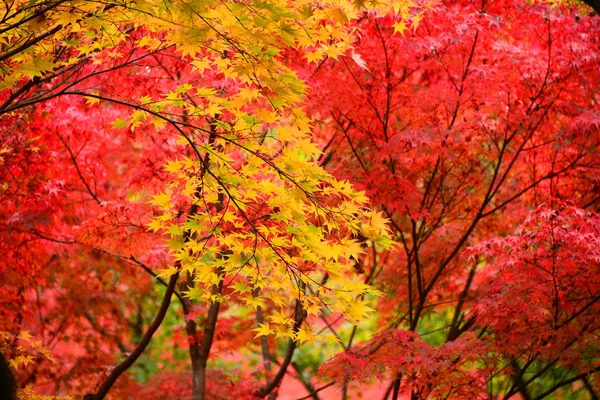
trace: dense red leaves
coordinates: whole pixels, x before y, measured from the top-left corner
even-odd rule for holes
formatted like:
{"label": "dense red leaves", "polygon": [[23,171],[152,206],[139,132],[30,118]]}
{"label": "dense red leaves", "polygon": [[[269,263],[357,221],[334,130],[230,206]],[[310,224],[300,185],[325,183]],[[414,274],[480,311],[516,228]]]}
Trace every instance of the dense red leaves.
{"label": "dense red leaves", "polygon": [[[359,23],[362,32],[354,50],[365,63],[347,57],[337,62],[329,60],[302,72],[311,85],[310,112],[320,120],[314,131],[331,155],[323,161],[337,176],[355,182],[391,219],[398,246],[393,253],[361,259],[363,270],[376,272],[375,284],[388,295],[378,303],[381,327],[404,327],[397,339],[382,340],[377,352],[377,338],[360,350],[337,356],[323,371],[341,384],[345,378],[402,377],[403,392],[438,397],[475,398],[486,382],[491,393],[528,396],[553,388],[530,377],[536,367],[543,369],[535,378],[552,376],[552,368],[560,368],[569,379],[597,364],[596,296],[598,266],[594,252],[596,215],[574,208],[552,211],[563,206],[550,199],[569,199],[583,207],[595,207],[599,198],[597,176],[600,117],[600,18],[538,4],[532,6],[517,1],[495,2],[446,2],[425,13],[416,30],[393,34],[393,19],[366,15]],[[467,257],[463,251],[470,245],[492,258]],[[453,393],[454,386],[467,387],[470,378],[472,393]],[[454,358],[445,348],[465,343]],[[524,220],[521,235],[492,240],[512,233]],[[475,345],[462,337],[475,334],[480,338]],[[452,366],[438,369],[437,356]],[[540,204],[546,209],[527,217]],[[415,351],[424,359],[412,363]],[[474,365],[462,361],[478,359]]]}
{"label": "dense red leaves", "polygon": [[571,206],[565,205],[550,209],[544,206],[528,217],[515,235],[484,242],[469,249],[469,253],[490,260],[490,264],[483,268],[494,270],[494,276],[480,285],[485,286],[473,310],[478,324],[495,334],[493,340],[498,349],[510,357],[520,357],[537,358],[545,362],[558,360],[564,365],[581,370],[598,366],[596,340],[600,330],[600,323],[597,317],[600,312],[600,279],[598,272],[600,265],[600,218],[597,214]]}
{"label": "dense red leaves", "polygon": [[451,398],[486,398],[485,377],[470,369],[472,361],[479,361],[480,357],[492,349],[489,345],[471,335],[466,335],[455,341],[448,342],[440,346],[434,346],[425,342],[418,334],[404,330],[390,330],[379,335],[367,346],[341,354],[321,367],[320,372],[328,378],[342,381],[346,379],[363,381],[368,384],[373,378],[386,379],[391,373],[402,375],[402,391],[417,392],[423,397],[430,396],[434,398],[447,396]]}
{"label": "dense red leaves", "polygon": [[[1,308],[0,330],[14,332],[29,330],[51,350],[57,359],[55,364],[40,359],[18,376],[20,383],[37,385],[52,393],[80,394],[92,388],[115,361],[115,354],[129,352],[136,343],[131,331],[143,329],[144,320],[153,314],[140,312],[144,299],[151,293],[152,277],[141,267],[161,268],[166,265],[166,251],[161,238],[147,232],[145,226],[152,214],[145,199],[164,183],[163,161],[176,147],[167,129],[159,137],[151,126],[134,138],[127,130],[114,130],[112,123],[126,112],[124,108],[106,104],[88,105],[83,97],[71,96],[52,99],[36,107],[30,107],[16,117],[2,119],[0,178],[2,184],[0,216],[0,244],[3,256],[0,274],[3,284],[0,289]],[[130,74],[134,82],[123,82],[122,96],[134,95],[126,90],[140,90],[140,77]],[[114,84],[103,79],[86,81],[89,85],[101,90]]]}

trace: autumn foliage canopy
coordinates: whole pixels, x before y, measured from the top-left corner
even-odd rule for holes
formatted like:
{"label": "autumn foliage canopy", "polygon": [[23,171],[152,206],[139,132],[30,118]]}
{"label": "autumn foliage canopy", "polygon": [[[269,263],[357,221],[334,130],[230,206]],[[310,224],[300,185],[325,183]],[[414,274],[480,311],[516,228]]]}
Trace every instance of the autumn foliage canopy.
{"label": "autumn foliage canopy", "polygon": [[600,17],[585,5],[574,2],[391,0],[381,2],[292,0],[207,1],[151,0],[8,0],[0,9],[0,398],[39,399],[277,399],[488,399],[599,398],[600,386]]}

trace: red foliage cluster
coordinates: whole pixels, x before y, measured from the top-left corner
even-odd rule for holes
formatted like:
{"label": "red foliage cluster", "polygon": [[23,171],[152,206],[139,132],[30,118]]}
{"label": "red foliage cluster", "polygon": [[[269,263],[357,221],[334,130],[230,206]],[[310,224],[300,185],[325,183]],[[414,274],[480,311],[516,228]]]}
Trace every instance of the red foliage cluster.
{"label": "red foliage cluster", "polygon": [[[387,294],[378,304],[382,334],[357,350],[350,348],[323,367],[322,372],[344,386],[349,379],[391,378],[390,392],[427,397],[475,398],[496,395],[546,396],[598,369],[598,305],[597,220],[595,210],[600,196],[597,171],[600,118],[600,21],[596,16],[515,1],[473,3],[448,1],[426,13],[416,29],[394,34],[394,18],[365,15],[359,24],[361,34],[353,57],[300,69],[312,88],[309,111],[320,120],[314,129],[329,156],[322,162],[339,177],[355,183],[390,217],[398,248],[390,253],[368,255],[360,262],[368,281]],[[599,383],[585,382],[590,391]],[[562,204],[568,199],[581,208]]]}

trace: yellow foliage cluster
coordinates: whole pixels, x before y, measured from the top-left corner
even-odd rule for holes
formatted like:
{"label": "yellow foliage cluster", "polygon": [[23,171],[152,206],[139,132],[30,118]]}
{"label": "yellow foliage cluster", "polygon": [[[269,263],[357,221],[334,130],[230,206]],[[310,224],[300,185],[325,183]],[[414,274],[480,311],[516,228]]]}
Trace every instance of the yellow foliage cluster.
{"label": "yellow foliage cluster", "polygon": [[[54,362],[55,361],[49,349],[43,345],[42,340],[35,340],[29,331],[23,331],[17,335],[12,334],[8,332],[0,331],[0,352],[7,354],[7,349],[10,349],[11,358],[8,361],[9,366],[16,370],[26,367],[30,364],[36,362],[36,358],[41,357]],[[72,397],[38,395],[30,386],[18,390],[17,396],[18,400],[68,400]]]}
{"label": "yellow foliage cluster", "polygon": [[[274,307],[267,323],[258,328],[258,333],[309,341],[313,334],[294,326],[294,304],[299,304],[307,315],[338,311],[355,323],[368,315],[367,294],[375,294],[352,269],[366,241],[385,247],[391,246],[384,217],[367,208],[367,198],[346,182],[337,181],[317,164],[321,152],[310,139],[311,123],[301,110],[306,86],[286,64],[283,53],[288,50],[301,50],[309,62],[350,55],[356,32],[351,22],[366,12],[398,15],[400,33],[405,27],[403,20],[415,27],[420,19],[412,0],[360,1],[269,0],[233,1],[211,0],[112,0],[107,2],[40,0],[17,0],[5,3],[0,24],[0,90],[16,91],[29,82],[47,82],[87,63],[101,65],[107,56],[116,60],[123,57],[119,50],[126,41],[141,53],[171,52],[192,68],[197,83],[185,83],[157,98],[119,99],[119,104],[131,106],[131,114],[114,122],[114,127],[135,129],[148,121],[158,129],[171,128],[179,133],[192,156],[168,162],[165,169],[174,176],[171,184],[151,201],[159,210],[149,229],[170,235],[168,245],[174,256],[174,265],[160,273],[164,277],[178,272],[191,273],[199,287],[189,288],[188,297],[222,302],[227,296],[240,295],[247,307]],[[235,90],[222,91],[205,78],[209,72],[228,81]],[[88,96],[88,105],[115,100],[89,89],[78,94]],[[213,294],[209,288],[220,282],[236,289],[230,294]],[[28,104],[26,100],[14,106],[14,110]],[[67,52],[69,57],[56,57]]]}

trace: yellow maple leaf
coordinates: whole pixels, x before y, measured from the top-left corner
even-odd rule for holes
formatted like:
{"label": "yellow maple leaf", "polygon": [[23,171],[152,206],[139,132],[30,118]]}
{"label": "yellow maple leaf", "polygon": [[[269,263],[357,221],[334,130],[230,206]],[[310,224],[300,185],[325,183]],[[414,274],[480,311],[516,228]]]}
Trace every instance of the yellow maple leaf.
{"label": "yellow maple leaf", "polygon": [[32,336],[28,330],[23,330],[25,331],[21,331],[18,337],[19,339],[24,340],[28,342],[30,341],[33,336]]}
{"label": "yellow maple leaf", "polygon": [[415,32],[419,25],[419,22],[422,20],[423,16],[422,14],[416,14],[411,20],[412,24],[413,32]]}
{"label": "yellow maple leaf", "polygon": [[150,201],[151,204],[161,207],[163,209],[170,209],[171,207],[171,200],[172,198],[170,194],[166,193],[162,193],[157,195],[152,196],[153,200]]}
{"label": "yellow maple leaf", "polygon": [[299,342],[301,344],[305,342],[313,343],[315,341],[315,337],[313,332],[311,328],[310,327],[305,325],[296,332],[295,336],[295,340]]}
{"label": "yellow maple leaf", "polygon": [[252,329],[252,331],[256,331],[258,333],[253,338],[257,338],[261,336],[267,336],[272,334],[275,332],[271,328],[268,323],[262,324],[259,323],[259,328]]}
{"label": "yellow maple leaf", "polygon": [[404,21],[398,21],[400,22],[395,22],[393,25],[394,33],[399,33],[403,35],[401,36],[404,36],[404,32],[407,28],[407,27]]}
{"label": "yellow maple leaf", "polygon": [[305,58],[307,59],[308,63],[309,63],[315,62],[316,63],[324,58],[325,52],[321,49],[311,52],[307,52],[304,57]]}

